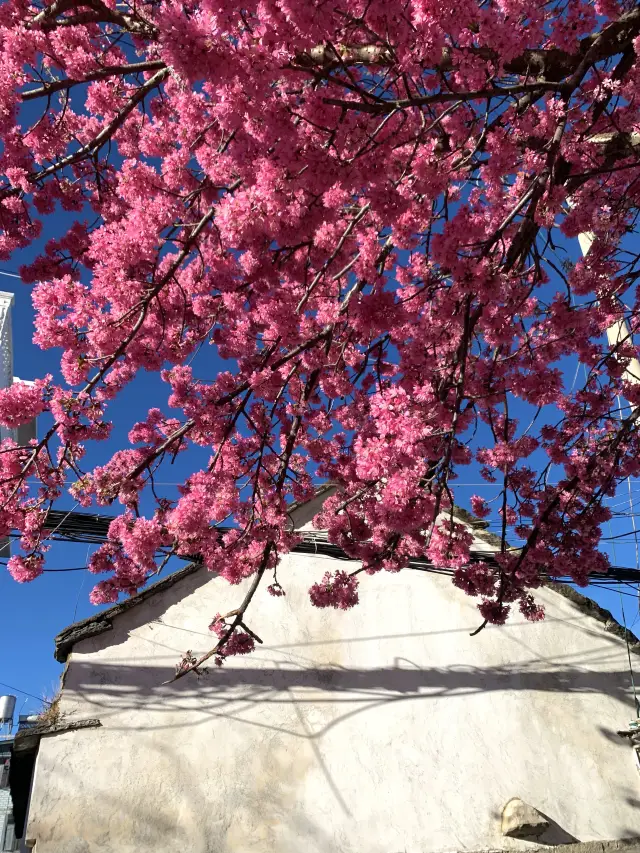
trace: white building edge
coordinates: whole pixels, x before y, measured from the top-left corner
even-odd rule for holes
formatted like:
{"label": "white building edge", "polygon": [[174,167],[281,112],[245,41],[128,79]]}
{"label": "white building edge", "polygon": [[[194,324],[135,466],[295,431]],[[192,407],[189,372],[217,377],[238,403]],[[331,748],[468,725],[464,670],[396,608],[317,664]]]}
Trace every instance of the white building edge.
{"label": "white building edge", "polygon": [[[21,379],[14,375],[12,312],[15,300],[14,294],[10,292],[0,291],[0,390],[8,388],[15,382],[24,382],[28,384],[34,384],[30,381]],[[15,430],[0,425],[0,441],[9,438],[24,446],[37,437],[37,418]],[[10,556],[10,538],[0,538],[0,559],[5,559]]]}
{"label": "white building edge", "polygon": [[[471,638],[480,621],[475,602],[453,586],[447,577],[411,570],[362,578],[360,605],[346,613],[312,607],[307,589],[326,572],[346,565],[327,553],[316,538],[318,553],[293,553],[283,558],[277,573],[287,595],[278,599],[259,589],[247,622],[264,642],[253,655],[233,659],[198,679],[194,674],[166,685],[185,650],[199,654],[211,648],[210,619],[237,606],[245,590],[191,566],[130,599],[67,629],[57,639],[57,657],[67,661],[56,722],[48,729],[17,736],[19,760],[36,764],[24,842],[37,853],[258,853],[441,853],[445,851],[524,851],[567,843],[582,851],[640,850],[640,777],[626,731],[635,714],[630,667],[637,665],[640,642],[594,603],[567,587],[557,586],[536,592],[548,612],[544,623],[530,624],[515,615],[505,627],[489,627]],[[306,528],[322,497],[292,512],[297,529]]]}
{"label": "white building edge", "polygon": [[[12,311],[15,300],[14,294],[6,291],[0,291],[0,389],[6,389],[16,382],[23,382],[27,384],[34,384],[29,380],[24,380],[14,375],[13,349]],[[15,430],[0,426],[0,439],[12,438],[19,444],[27,444],[31,439],[36,437],[36,419]]]}

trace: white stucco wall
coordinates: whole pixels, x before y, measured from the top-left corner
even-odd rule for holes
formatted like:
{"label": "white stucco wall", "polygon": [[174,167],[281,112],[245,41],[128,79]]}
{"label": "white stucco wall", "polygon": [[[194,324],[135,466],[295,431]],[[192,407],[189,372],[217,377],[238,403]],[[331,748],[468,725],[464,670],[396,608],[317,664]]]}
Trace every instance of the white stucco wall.
{"label": "white stucco wall", "polygon": [[347,613],[313,609],[305,589],[335,563],[327,557],[294,555],[285,559],[278,573],[288,596],[279,600],[259,591],[248,623],[265,641],[254,655],[233,660],[199,680],[192,676],[162,687],[185,649],[203,652],[212,646],[206,627],[215,612],[226,612],[240,601],[243,591],[200,572],[116,619],[114,630],[76,645],[70,659],[61,704],[68,719],[100,718],[103,727],[47,736],[41,740],[26,838],[37,841],[36,853],[336,853],[414,853],[491,848],[527,850],[533,843],[504,839],[500,833],[500,809],[513,796],[520,796],[554,821],[547,843],[640,836],[640,781],[629,746],[615,732],[635,716],[630,694],[626,645],[556,592],[540,592],[549,618],[536,626],[515,617],[505,628],[489,628],[470,638],[480,620],[473,602],[442,577],[414,572],[363,578],[360,606]]}

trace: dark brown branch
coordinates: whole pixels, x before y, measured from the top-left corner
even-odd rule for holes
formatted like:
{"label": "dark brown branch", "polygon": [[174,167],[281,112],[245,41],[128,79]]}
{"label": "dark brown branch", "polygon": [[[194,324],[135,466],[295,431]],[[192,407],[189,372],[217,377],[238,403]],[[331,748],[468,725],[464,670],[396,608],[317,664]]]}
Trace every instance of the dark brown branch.
{"label": "dark brown branch", "polygon": [[101,80],[113,76],[121,76],[139,73],[146,71],[160,70],[166,68],[166,64],[161,60],[149,60],[149,61],[124,65],[118,65],[106,66],[88,74],[82,79],[65,79],[52,81],[37,88],[26,91],[21,96],[22,101],[28,101],[42,97],[47,97],[58,91],[70,89],[74,86]]}
{"label": "dark brown branch", "polygon": [[353,46],[339,44],[335,45],[318,45],[305,52],[298,52],[290,68],[313,69],[329,69],[343,65],[365,65],[390,66],[394,64],[394,58],[390,49],[386,46],[373,44]]}
{"label": "dark brown branch", "polygon": [[[60,26],[71,25],[78,25],[89,22],[102,23],[111,23],[121,27],[131,33],[149,38],[156,38],[157,30],[155,26],[138,14],[131,15],[120,13],[110,8],[100,0],[54,0],[54,2],[41,11],[26,25],[30,28],[39,27],[45,31],[51,31]],[[65,19],[58,16],[83,7],[87,7],[93,11],[90,13],[78,13]]]}
{"label": "dark brown branch", "polygon": [[213,648],[198,658],[196,662],[180,669],[173,678],[162,684],[169,684],[183,677],[190,672],[198,669],[210,658],[222,651],[237,627],[243,625],[244,615],[254,595],[258,588],[267,567],[270,554],[273,547],[272,543],[268,542],[265,547],[260,566],[253,578],[252,583],[239,608],[227,616],[234,616],[233,621]]}
{"label": "dark brown branch", "polygon": [[334,98],[324,98],[323,100],[326,104],[373,114],[383,114],[397,110],[453,101],[465,101],[513,96],[533,91],[558,91],[559,86],[555,83],[539,83],[538,82],[507,87],[493,87],[481,90],[465,92],[441,92],[430,95],[401,99],[379,101],[375,103],[356,101],[350,101]]}
{"label": "dark brown branch", "polygon": [[[600,32],[593,33],[581,40],[575,54],[558,48],[526,50],[519,56],[504,63],[504,73],[544,78],[548,83],[557,83],[576,71],[587,56],[591,65],[625,51],[640,31],[640,6],[622,15]],[[307,51],[297,53],[289,68],[301,70],[328,70],[345,65],[367,65],[387,67],[392,66],[395,61],[392,48],[387,45],[372,44],[368,45],[339,45],[319,45]],[[464,50],[499,66],[501,58],[496,51],[485,47],[471,47]],[[442,60],[431,70],[445,72],[454,69],[454,55],[452,49],[448,47],[443,50]]]}

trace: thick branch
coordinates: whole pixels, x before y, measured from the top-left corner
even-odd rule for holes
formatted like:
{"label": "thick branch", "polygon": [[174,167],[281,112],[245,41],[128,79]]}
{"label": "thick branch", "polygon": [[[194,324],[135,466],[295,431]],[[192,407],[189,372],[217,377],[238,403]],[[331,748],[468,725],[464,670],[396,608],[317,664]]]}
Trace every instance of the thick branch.
{"label": "thick branch", "polygon": [[[110,8],[100,0],[54,0],[54,2],[39,13],[26,25],[30,28],[39,27],[45,31],[49,31],[65,25],[65,23],[78,24],[86,23],[90,20],[96,22],[113,23],[132,33],[152,38],[158,34],[155,26],[137,14],[131,15],[120,13]],[[58,19],[61,14],[86,6],[92,10],[93,14],[80,13],[70,18]]]}
{"label": "thick branch", "polygon": [[373,45],[360,45],[354,46],[340,44],[336,45],[318,45],[305,52],[300,52],[296,54],[294,62],[291,67],[310,69],[322,68],[327,69],[343,65],[365,65],[390,66],[394,64],[394,57],[392,51],[387,46]]}
{"label": "thick branch", "polygon": [[[525,50],[521,55],[505,63],[503,67],[507,74],[543,77],[548,83],[558,82],[575,72],[588,54],[591,65],[624,51],[640,31],[640,6],[622,15],[600,32],[590,34],[581,40],[576,54],[558,48]],[[346,65],[367,65],[387,67],[393,65],[395,60],[392,48],[387,45],[339,45],[318,45],[308,51],[297,53],[291,67],[300,69],[325,70]],[[485,47],[472,47],[465,50],[497,65],[501,61],[497,51]],[[454,68],[453,51],[448,47],[443,50],[442,60],[431,70],[445,72]]]}

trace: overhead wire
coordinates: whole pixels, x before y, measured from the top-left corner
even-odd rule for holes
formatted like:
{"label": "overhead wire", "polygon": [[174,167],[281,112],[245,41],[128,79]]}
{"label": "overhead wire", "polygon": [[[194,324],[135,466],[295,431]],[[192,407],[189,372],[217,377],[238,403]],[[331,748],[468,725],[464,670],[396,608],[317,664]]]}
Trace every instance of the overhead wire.
{"label": "overhead wire", "polygon": [[52,702],[43,698],[44,697],[39,697],[27,691],[22,690],[6,683],[0,681],[0,685],[10,690],[35,699],[51,706]]}

